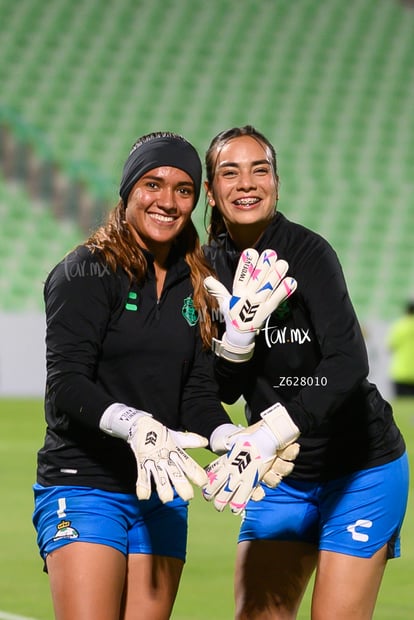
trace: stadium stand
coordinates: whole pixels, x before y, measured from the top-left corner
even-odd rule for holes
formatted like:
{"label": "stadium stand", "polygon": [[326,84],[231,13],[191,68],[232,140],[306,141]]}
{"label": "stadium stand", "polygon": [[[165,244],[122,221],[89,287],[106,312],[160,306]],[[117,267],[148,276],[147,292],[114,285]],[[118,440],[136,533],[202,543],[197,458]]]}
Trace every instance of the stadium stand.
{"label": "stadium stand", "polygon": [[[2,222],[0,243],[2,264],[0,308],[22,308],[22,289],[28,299],[37,260],[42,274],[101,215],[104,206],[115,202],[122,163],[135,137],[150,130],[169,129],[185,134],[203,153],[211,137],[228,126],[251,123],[268,135],[278,149],[281,184],[280,210],[292,219],[312,227],[330,240],[342,260],[355,306],[362,320],[371,317],[387,320],[398,314],[402,303],[414,290],[414,113],[414,10],[395,0],[332,0],[323,3],[316,0],[243,0],[168,0],[153,3],[131,0],[103,3],[98,0],[57,0],[49,4],[40,0],[0,1],[1,78],[0,115],[3,173],[0,191]],[[33,179],[31,163],[42,181],[33,205]],[[196,223],[203,236],[203,204],[197,210]],[[65,199],[55,191],[64,185]],[[38,288],[34,286],[32,296],[38,300]],[[17,203],[20,215],[11,214]],[[14,184],[25,183],[20,192]]]}
{"label": "stadium stand", "polygon": [[0,287],[1,310],[6,312],[17,311],[31,311],[40,309],[43,305],[42,289],[44,281],[51,267],[62,258],[64,254],[80,242],[83,235],[75,221],[68,219],[57,222],[50,209],[45,205],[35,201],[17,184],[8,183],[0,173],[0,218],[1,222],[0,261],[1,266]]}

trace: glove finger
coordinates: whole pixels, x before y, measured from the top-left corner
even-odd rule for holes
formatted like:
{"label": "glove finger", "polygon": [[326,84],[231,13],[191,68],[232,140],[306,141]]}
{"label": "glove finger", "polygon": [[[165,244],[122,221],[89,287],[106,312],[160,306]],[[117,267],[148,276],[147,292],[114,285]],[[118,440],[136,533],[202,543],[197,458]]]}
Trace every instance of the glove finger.
{"label": "glove finger", "polygon": [[230,477],[228,470],[222,466],[224,456],[219,458],[206,468],[206,472],[208,476],[209,481],[207,485],[203,486],[202,491],[204,499],[208,501],[214,501],[215,508],[220,512],[224,509],[228,502],[227,499],[228,493],[224,490]]}
{"label": "glove finger", "polygon": [[257,314],[266,318],[271,315],[282,302],[286,299],[296,290],[297,286],[297,281],[293,278],[288,277],[284,279],[268,298],[267,300],[262,303],[259,310]]}
{"label": "glove finger", "polygon": [[[288,262],[281,260],[277,260],[277,253],[273,250],[268,249],[262,252],[257,262],[254,276],[256,285],[254,288],[255,292],[263,288],[267,288],[266,283],[271,282],[272,286],[279,282],[288,268]],[[284,270],[283,275],[279,275]]]}
{"label": "glove finger", "polygon": [[[278,289],[282,279],[286,273],[288,268],[288,262],[281,260],[276,262],[274,267],[265,266],[265,268],[261,270],[256,282],[251,281],[245,291],[245,294],[248,295],[250,300],[254,300],[256,304],[265,302],[277,293],[280,295],[281,293]],[[286,297],[287,291],[283,286],[282,291]]]}
{"label": "glove finger", "polygon": [[[276,267],[278,264],[285,265],[285,272],[289,265],[284,261],[277,261],[277,253],[273,250],[265,250],[258,258],[256,265],[252,264],[247,270],[244,280],[239,279],[237,283],[237,287],[233,289],[233,296],[237,293],[236,301],[242,297],[246,297],[251,300],[253,300],[257,303],[266,299],[277,285],[282,277]],[[232,297],[230,307],[235,306],[235,301]]]}
{"label": "glove finger", "polygon": [[283,478],[291,473],[294,468],[294,463],[290,461],[285,461],[277,456],[272,463],[271,467],[268,469],[261,479],[265,484],[271,488],[275,488],[279,485]]}
{"label": "glove finger", "polygon": [[261,253],[257,262],[257,267],[268,269],[272,269],[277,264],[278,260],[278,256],[276,251],[272,249],[266,249]]}
{"label": "glove finger", "polygon": [[218,512],[223,512],[226,507],[228,504],[228,500],[226,500],[222,501],[220,497],[219,500],[216,496],[214,499],[214,503],[213,504],[215,508]]}
{"label": "glove finger", "polygon": [[273,463],[271,470],[282,478],[288,475],[293,471],[294,467],[294,462],[290,461],[286,461],[277,457]]}
{"label": "glove finger", "polygon": [[[206,501],[210,502],[214,500],[216,496],[208,487],[209,486],[206,486],[202,487],[202,493],[203,497]],[[219,490],[218,488],[217,492]]]}
{"label": "glove finger", "polygon": [[289,265],[286,260],[281,259],[276,262],[274,266],[274,270],[273,271],[276,277],[275,282],[276,283],[281,282],[282,280],[285,276],[288,270],[289,266]]}
{"label": "glove finger", "polygon": [[212,295],[218,299],[220,307],[221,307],[223,303],[223,307],[226,307],[231,296],[229,292],[224,285],[212,276],[209,276],[204,279],[204,286],[208,293]]}
{"label": "glove finger", "polygon": [[291,461],[286,461],[282,459],[279,459],[278,467],[277,470],[283,478],[291,474],[295,466],[295,463]]}
{"label": "glove finger", "polygon": [[202,487],[202,492],[203,496],[206,501],[211,501],[215,500],[217,494],[221,489],[225,483],[225,481],[219,486],[217,485],[212,488],[211,486],[207,485],[206,485]]}
{"label": "glove finger", "polygon": [[233,492],[229,501],[231,512],[234,514],[239,514],[244,510],[254,491],[259,484],[259,481],[262,476],[262,471],[268,468],[270,464],[266,465],[262,462],[257,465],[251,462],[248,468],[245,469],[241,475],[236,487]]}
{"label": "glove finger", "polygon": [[207,501],[211,501],[215,495],[223,486],[225,484],[228,477],[228,472],[226,464],[227,459],[227,455],[223,455],[211,463],[204,469],[207,476],[207,483],[203,487],[203,495]]}
{"label": "glove finger", "polygon": [[216,509],[220,512],[222,512],[232,499],[234,495],[237,490],[237,482],[233,480],[231,475],[229,475],[226,480],[224,484],[215,496],[214,501],[214,505]]}
{"label": "glove finger", "polygon": [[250,279],[245,281],[244,286],[244,292],[250,296],[254,295],[258,301],[265,299],[270,293],[279,283],[286,273],[288,269],[288,263],[284,260],[277,260],[277,253],[273,250],[269,249],[262,252],[258,259],[254,269],[251,270]]}
{"label": "glove finger", "polygon": [[291,296],[294,291],[296,290],[297,286],[297,282],[295,278],[288,276],[282,280],[279,286],[278,287],[278,291],[280,288],[280,291],[284,291],[285,294],[282,300],[283,300]]}
{"label": "glove finger", "polygon": [[177,450],[170,453],[170,458],[180,470],[185,478],[189,478],[193,483],[200,487],[208,483],[208,478],[205,470],[183,450],[177,447]]}
{"label": "glove finger", "polygon": [[277,456],[284,460],[285,461],[291,461],[295,460],[299,453],[300,449],[300,444],[295,442],[295,443],[290,444],[283,449],[277,451]]}
{"label": "glove finger", "polygon": [[175,490],[180,497],[185,501],[191,500],[194,496],[194,492],[193,488],[185,476],[179,477],[175,476],[172,482]]}
{"label": "glove finger", "polygon": [[146,463],[146,467],[150,473],[155,483],[157,493],[161,502],[166,503],[172,501],[174,497],[174,493],[169,476],[162,465],[153,461],[148,460]]}
{"label": "glove finger", "polygon": [[169,430],[169,432],[173,439],[175,443],[183,449],[188,448],[199,448],[208,446],[208,439],[198,434],[191,432],[185,432]]}
{"label": "glove finger", "polygon": [[265,496],[265,492],[262,486],[258,485],[254,490],[252,494],[250,499],[253,501],[257,502],[262,500]]}
{"label": "glove finger", "polygon": [[247,504],[251,497],[253,491],[251,488],[247,493],[244,489],[242,493],[239,486],[238,490],[232,497],[229,502],[231,512],[236,515],[239,515],[245,508]]}
{"label": "glove finger", "polygon": [[272,461],[264,462],[248,438],[240,436],[227,454],[222,456],[210,465],[207,472],[209,476],[209,484],[206,489],[214,499],[214,506],[220,513],[229,503],[231,511],[235,514],[240,514],[244,509],[246,504],[256,487],[262,475],[270,466]]}
{"label": "glove finger", "polygon": [[256,264],[259,257],[258,251],[252,248],[247,248],[242,253],[239,260],[233,281],[233,285],[232,296],[238,297],[245,292],[247,284],[251,278],[256,279],[257,277]]}
{"label": "glove finger", "polygon": [[152,492],[150,476],[149,474],[143,465],[139,465],[138,470],[136,486],[136,494],[139,500],[148,500],[150,497]]}
{"label": "glove finger", "polygon": [[293,471],[294,467],[294,461],[298,454],[301,446],[297,443],[292,443],[285,448],[277,451],[277,455],[268,471],[263,476],[262,480],[268,487],[275,488],[280,483],[282,479]]}
{"label": "glove finger", "polygon": [[279,485],[283,478],[282,477],[279,473],[272,468],[263,476],[262,480],[267,486],[271,488],[275,488]]}

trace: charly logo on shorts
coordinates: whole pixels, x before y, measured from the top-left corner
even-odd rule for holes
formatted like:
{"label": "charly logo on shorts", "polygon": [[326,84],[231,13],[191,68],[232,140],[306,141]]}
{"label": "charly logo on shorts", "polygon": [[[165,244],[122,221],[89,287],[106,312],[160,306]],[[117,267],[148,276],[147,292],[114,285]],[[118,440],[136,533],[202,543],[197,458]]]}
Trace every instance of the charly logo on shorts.
{"label": "charly logo on shorts", "polygon": [[182,309],[182,315],[190,326],[195,326],[198,321],[198,314],[194,306],[193,300],[190,295],[184,299]]}
{"label": "charly logo on shorts", "polygon": [[363,519],[358,519],[355,523],[351,524],[347,527],[347,531],[351,534],[353,540],[360,542],[368,542],[369,538],[368,534],[361,531],[361,528],[368,529],[372,527],[373,523],[371,520]]}
{"label": "charly logo on shorts", "polygon": [[58,540],[64,538],[74,539],[79,537],[79,533],[76,529],[71,526],[71,522],[66,520],[62,520],[57,526],[57,531],[53,539],[54,540]]}

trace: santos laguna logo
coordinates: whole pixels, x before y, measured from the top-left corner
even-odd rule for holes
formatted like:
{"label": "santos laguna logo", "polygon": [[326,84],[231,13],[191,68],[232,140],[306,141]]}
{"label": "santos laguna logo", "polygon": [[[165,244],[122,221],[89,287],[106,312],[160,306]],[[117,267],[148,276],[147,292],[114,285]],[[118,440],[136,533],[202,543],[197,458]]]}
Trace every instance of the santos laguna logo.
{"label": "santos laguna logo", "polygon": [[293,343],[302,344],[311,342],[311,337],[309,333],[309,329],[299,328],[278,327],[269,325],[269,321],[271,317],[269,317],[266,322],[262,330],[264,332],[266,344],[270,349],[272,345],[279,344],[286,344]]}

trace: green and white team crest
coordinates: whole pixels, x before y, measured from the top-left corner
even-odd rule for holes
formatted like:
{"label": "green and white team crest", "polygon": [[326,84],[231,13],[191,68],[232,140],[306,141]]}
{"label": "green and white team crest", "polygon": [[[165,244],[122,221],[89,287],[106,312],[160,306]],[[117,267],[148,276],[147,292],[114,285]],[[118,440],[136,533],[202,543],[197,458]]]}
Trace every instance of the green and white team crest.
{"label": "green and white team crest", "polygon": [[64,538],[73,539],[79,537],[79,533],[76,529],[72,527],[71,522],[67,520],[62,520],[57,526],[55,535],[53,539],[55,541]]}
{"label": "green and white team crest", "polygon": [[291,310],[288,299],[287,301],[286,299],[282,304],[279,305],[275,312],[276,317],[279,319],[285,319],[291,315]]}
{"label": "green and white team crest", "polygon": [[184,298],[182,309],[182,314],[190,326],[195,326],[198,321],[198,314],[194,306],[193,300],[191,296]]}

